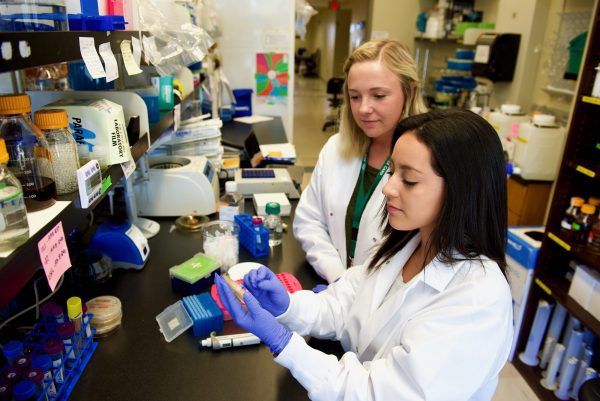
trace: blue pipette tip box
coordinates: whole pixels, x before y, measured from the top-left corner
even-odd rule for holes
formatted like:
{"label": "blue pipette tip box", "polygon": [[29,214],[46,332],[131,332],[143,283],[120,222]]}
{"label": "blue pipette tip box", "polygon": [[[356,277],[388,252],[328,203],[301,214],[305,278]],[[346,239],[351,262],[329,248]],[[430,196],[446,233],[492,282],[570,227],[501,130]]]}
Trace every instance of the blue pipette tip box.
{"label": "blue pipette tip box", "polygon": [[199,337],[207,335],[214,331],[219,333],[223,328],[224,321],[223,318],[223,314],[216,303],[212,298],[209,293],[200,293],[202,294],[187,296],[182,299],[183,304],[193,323],[193,330],[194,336]]}

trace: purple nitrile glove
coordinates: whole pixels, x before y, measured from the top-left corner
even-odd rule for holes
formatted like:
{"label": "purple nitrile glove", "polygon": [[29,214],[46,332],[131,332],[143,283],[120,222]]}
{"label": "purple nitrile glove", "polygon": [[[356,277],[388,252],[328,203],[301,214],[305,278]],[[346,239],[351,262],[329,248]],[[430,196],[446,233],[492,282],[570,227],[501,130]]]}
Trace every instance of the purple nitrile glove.
{"label": "purple nitrile glove", "polygon": [[324,284],[317,284],[316,286],[312,288],[312,290],[314,293],[318,293],[323,291],[327,289],[328,287],[328,285]]}
{"label": "purple nitrile glove", "polygon": [[277,354],[281,352],[289,342],[293,334],[276,320],[273,315],[262,307],[254,296],[248,291],[244,291],[244,300],[247,310],[245,310],[237,299],[228,285],[217,273],[215,279],[216,287],[221,301],[237,324],[244,329],[254,334],[262,340],[270,349],[272,353]]}
{"label": "purple nitrile glove", "polygon": [[268,311],[274,316],[279,316],[287,310],[290,303],[290,298],[289,294],[283,285],[272,271],[266,267],[262,266],[257,269],[252,270],[244,276],[244,287],[249,290],[258,301],[262,307]]}

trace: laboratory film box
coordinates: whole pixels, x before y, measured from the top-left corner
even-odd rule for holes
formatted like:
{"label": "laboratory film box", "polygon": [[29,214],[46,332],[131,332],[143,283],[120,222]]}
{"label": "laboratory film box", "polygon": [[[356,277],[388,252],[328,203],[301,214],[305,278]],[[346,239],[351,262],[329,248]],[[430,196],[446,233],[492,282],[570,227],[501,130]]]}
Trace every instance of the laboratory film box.
{"label": "laboratory film box", "polygon": [[508,360],[512,360],[514,356],[516,343],[522,323],[526,300],[531,284],[544,230],[544,226],[532,226],[530,227],[510,227],[508,231],[508,238],[506,247],[507,263],[507,273],[513,300],[513,312],[514,334],[512,347]]}
{"label": "laboratory film box", "polygon": [[126,162],[131,159],[130,146],[129,146],[123,109],[121,105],[105,99],[62,99],[42,107],[46,109],[64,109],[68,113],[69,127],[73,136],[76,141],[80,160],[84,164],[90,160],[97,160],[102,168],[115,164]]}

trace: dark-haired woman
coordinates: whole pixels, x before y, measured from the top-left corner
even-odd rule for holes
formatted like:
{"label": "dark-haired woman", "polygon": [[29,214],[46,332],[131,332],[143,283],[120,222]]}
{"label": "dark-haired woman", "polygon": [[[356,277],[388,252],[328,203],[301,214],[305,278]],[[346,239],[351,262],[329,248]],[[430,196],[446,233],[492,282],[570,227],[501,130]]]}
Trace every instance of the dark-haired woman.
{"label": "dark-haired woman", "polygon": [[[249,273],[244,279],[246,310],[241,307],[221,278],[217,278],[219,293],[237,323],[260,337],[277,356],[275,361],[288,368],[313,400],[436,400],[445,401],[492,400],[499,374],[507,359],[513,334],[511,296],[505,273],[504,247],[507,227],[506,175],[500,142],[492,127],[480,117],[468,111],[449,110],[431,112],[402,120],[396,133],[389,179],[383,188],[388,222],[382,245],[367,265],[352,267],[335,283],[319,294],[304,290],[289,296],[270,270],[264,267]],[[309,347],[300,335],[339,340],[346,352],[340,359]]]}

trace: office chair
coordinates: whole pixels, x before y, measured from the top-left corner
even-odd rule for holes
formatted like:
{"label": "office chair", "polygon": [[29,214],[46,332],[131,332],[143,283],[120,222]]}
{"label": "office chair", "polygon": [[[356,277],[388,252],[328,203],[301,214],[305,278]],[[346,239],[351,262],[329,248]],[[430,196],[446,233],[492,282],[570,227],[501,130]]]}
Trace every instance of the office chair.
{"label": "office chair", "polygon": [[329,127],[334,134],[337,130],[339,125],[339,116],[340,108],[343,103],[342,90],[343,92],[344,79],[335,77],[328,80],[327,85],[328,102],[330,113],[326,116],[322,131],[326,132]]}

